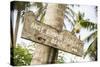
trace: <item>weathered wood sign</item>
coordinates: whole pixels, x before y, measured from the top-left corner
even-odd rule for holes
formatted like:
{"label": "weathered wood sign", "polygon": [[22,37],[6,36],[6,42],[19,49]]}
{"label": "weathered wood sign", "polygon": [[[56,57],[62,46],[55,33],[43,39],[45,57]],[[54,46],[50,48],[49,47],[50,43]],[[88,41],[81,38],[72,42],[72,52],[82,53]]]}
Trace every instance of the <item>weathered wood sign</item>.
{"label": "weathered wood sign", "polygon": [[76,55],[78,56],[82,56],[83,52],[83,45],[82,43],[79,39],[78,40],[76,36],[71,34],[70,32],[66,31],[59,32],[55,29],[51,27],[50,26],[43,23],[41,23],[34,21],[34,18],[33,20],[31,19],[35,17],[34,16],[27,14],[26,15],[24,18],[24,28],[23,26],[22,36],[21,37],[35,42],[43,44],[49,46],[62,50]]}

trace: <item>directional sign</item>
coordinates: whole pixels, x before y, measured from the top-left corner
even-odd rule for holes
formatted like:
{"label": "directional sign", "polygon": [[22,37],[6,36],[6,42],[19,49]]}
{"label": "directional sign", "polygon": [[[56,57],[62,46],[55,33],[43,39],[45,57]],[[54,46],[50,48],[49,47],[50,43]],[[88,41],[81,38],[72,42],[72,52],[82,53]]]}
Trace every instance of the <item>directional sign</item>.
{"label": "directional sign", "polygon": [[66,30],[67,31],[64,31],[60,32],[50,26],[43,23],[38,22],[33,19],[31,19],[35,17],[32,15],[26,14],[26,16],[24,16],[24,24],[23,28],[22,35],[21,37],[35,42],[45,45],[53,47],[61,50],[64,51],[71,53],[78,56],[82,56],[83,52],[83,45],[81,41],[74,35],[70,32]]}

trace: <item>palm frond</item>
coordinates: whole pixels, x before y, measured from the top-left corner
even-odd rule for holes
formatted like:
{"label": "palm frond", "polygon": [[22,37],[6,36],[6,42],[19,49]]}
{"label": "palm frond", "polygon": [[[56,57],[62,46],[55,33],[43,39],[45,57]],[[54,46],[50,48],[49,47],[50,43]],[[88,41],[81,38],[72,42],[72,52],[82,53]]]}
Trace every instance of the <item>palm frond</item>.
{"label": "palm frond", "polygon": [[65,14],[70,16],[71,18],[74,17],[67,9],[65,12]]}
{"label": "palm frond", "polygon": [[39,21],[43,20],[44,14],[45,16],[46,9],[48,4],[44,4],[43,6],[43,3],[36,3],[34,4],[38,9],[37,14],[36,15]]}
{"label": "palm frond", "polygon": [[69,6],[68,7],[67,5],[66,10],[68,10],[70,12],[73,17],[75,13]]}
{"label": "palm frond", "polygon": [[97,30],[95,31],[88,36],[86,36],[88,37],[83,40],[87,42],[88,42],[92,39],[97,37]]}
{"label": "palm frond", "polygon": [[67,10],[65,10],[65,15],[70,17],[71,18],[72,18],[74,24],[75,22],[74,15],[73,15]]}
{"label": "palm frond", "polygon": [[90,45],[84,55],[84,59],[88,53],[90,56],[90,57],[94,57],[95,58],[97,54],[97,38],[94,39],[94,40]]}
{"label": "palm frond", "polygon": [[80,24],[83,28],[86,28],[90,30],[90,31],[93,30],[97,29],[97,24],[89,21],[87,20],[82,20],[81,19]]}
{"label": "palm frond", "polygon": [[45,6],[43,6],[41,13],[39,17],[40,17],[39,21],[43,22],[44,19],[43,19],[45,15],[47,7],[48,4],[45,4]]}
{"label": "palm frond", "polygon": [[67,4],[65,12],[65,17],[70,23],[71,21],[72,26],[74,26],[75,22],[75,21],[74,17],[75,13],[72,9],[70,5],[69,7]]}
{"label": "palm frond", "polygon": [[73,21],[68,17],[69,16],[63,15],[66,17],[64,18],[68,20],[68,22],[70,22],[73,27],[74,25]]}
{"label": "palm frond", "polygon": [[65,29],[67,29],[65,23],[63,23]]}
{"label": "palm frond", "polygon": [[84,21],[84,13],[77,12],[79,13],[77,15],[76,13],[76,18],[75,22],[76,24],[79,23],[79,25],[82,21],[83,19]]}

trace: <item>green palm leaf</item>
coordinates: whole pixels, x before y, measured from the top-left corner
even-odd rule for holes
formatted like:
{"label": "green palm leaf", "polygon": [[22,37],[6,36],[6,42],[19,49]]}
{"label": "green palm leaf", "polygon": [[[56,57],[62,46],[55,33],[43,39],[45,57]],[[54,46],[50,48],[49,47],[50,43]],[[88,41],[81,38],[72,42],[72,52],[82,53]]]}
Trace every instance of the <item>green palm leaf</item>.
{"label": "green palm leaf", "polygon": [[86,36],[88,37],[83,40],[87,42],[88,42],[92,39],[98,38],[97,37],[97,30],[95,31],[88,36]]}
{"label": "green palm leaf", "polygon": [[97,50],[96,52],[97,48],[97,38],[95,39],[94,40],[90,45],[84,55],[84,58],[88,53],[90,56],[91,57],[95,60],[97,60]]}
{"label": "green palm leaf", "polygon": [[83,28],[86,28],[90,30],[90,31],[93,30],[97,29],[97,24],[89,21],[90,20],[82,20],[81,19],[80,24]]}

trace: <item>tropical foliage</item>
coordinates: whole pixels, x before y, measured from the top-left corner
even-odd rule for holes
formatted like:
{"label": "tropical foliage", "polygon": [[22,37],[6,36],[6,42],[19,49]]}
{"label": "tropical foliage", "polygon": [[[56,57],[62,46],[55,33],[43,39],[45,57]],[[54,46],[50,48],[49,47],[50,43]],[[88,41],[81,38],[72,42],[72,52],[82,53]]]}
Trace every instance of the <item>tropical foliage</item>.
{"label": "tropical foliage", "polygon": [[29,65],[30,65],[32,59],[32,55],[27,48],[25,48],[19,45],[18,45],[12,50],[10,51],[14,53],[11,55],[11,57],[13,60],[12,59],[13,63],[11,63],[15,66]]}

